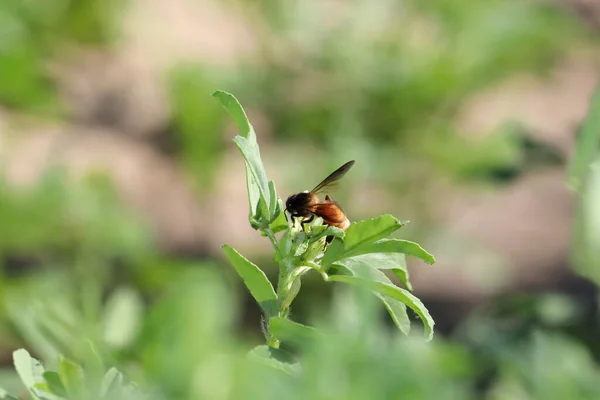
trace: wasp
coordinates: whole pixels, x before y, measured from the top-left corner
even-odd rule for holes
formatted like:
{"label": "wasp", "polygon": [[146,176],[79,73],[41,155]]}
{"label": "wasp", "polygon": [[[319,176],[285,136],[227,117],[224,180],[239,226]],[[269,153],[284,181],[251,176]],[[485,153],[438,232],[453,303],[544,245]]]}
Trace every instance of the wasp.
{"label": "wasp", "polygon": [[316,217],[321,217],[326,225],[333,226],[345,230],[350,226],[350,222],[341,206],[330,197],[327,194],[323,202],[316,195],[335,185],[350,169],[356,161],[352,160],[347,162],[333,172],[317,185],[314,189],[291,195],[286,201],[286,211],[294,218],[302,218],[302,223],[310,223]]}

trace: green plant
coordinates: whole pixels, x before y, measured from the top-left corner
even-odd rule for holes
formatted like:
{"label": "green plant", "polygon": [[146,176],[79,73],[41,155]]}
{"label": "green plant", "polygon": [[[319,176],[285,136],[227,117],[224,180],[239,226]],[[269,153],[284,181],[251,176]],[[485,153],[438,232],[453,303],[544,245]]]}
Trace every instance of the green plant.
{"label": "green plant", "polygon": [[[402,159],[403,170],[420,170],[425,164],[431,173],[465,179],[488,177],[498,169],[513,169],[519,167],[524,150],[506,129],[493,129],[489,132],[464,132],[460,122],[471,105],[473,95],[516,74],[531,72],[540,73],[549,71],[566,48],[582,41],[583,35],[573,18],[560,8],[545,2],[526,2],[515,0],[416,1],[412,0],[376,2],[361,0],[342,5],[309,0],[300,3],[286,0],[244,2],[254,9],[259,4],[262,8],[255,24],[260,27],[261,63],[246,64],[244,82],[236,90],[252,99],[252,105],[265,111],[274,137],[300,144],[312,139],[326,155],[342,143],[351,151],[353,147],[372,154],[373,163],[395,165]],[[415,186],[410,174],[383,174],[376,177],[392,190],[388,181]],[[421,174],[416,180],[420,186],[427,183]],[[392,167],[381,171],[395,171]]]}
{"label": "green plant", "polygon": [[198,184],[205,191],[214,181],[214,174],[217,163],[221,160],[222,150],[221,136],[224,118],[223,114],[219,112],[219,105],[206,95],[207,88],[213,79],[202,65],[194,64],[183,64],[174,68],[169,74],[169,90],[173,110],[172,121],[180,146],[180,155],[188,169],[199,180]]}
{"label": "green plant", "polygon": [[[429,263],[435,262],[433,257],[416,243],[404,240],[388,238],[405,224],[391,215],[383,215],[379,217],[354,223],[345,231],[338,228],[324,225],[319,217],[307,227],[297,221],[288,221],[283,208],[283,202],[277,195],[274,182],[268,180],[261,159],[255,132],[242,107],[234,96],[226,92],[218,91],[213,94],[236,121],[240,134],[233,139],[245,159],[247,188],[249,201],[249,219],[251,226],[270,240],[274,250],[273,259],[280,266],[276,291],[261,269],[228,245],[223,246],[226,255],[265,314],[264,331],[268,347],[279,348],[281,341],[301,342],[318,334],[313,328],[295,322],[290,319],[290,306],[300,290],[302,276],[311,271],[318,272],[326,282],[338,282],[367,289],[375,294],[381,301],[397,326],[403,333],[408,334],[410,329],[407,307],[413,310],[424,323],[427,339],[432,339],[434,322],[428,311],[419,299],[412,294],[405,258],[406,254],[415,256]],[[401,281],[405,288],[396,287],[383,271],[389,270]],[[335,237],[327,247],[325,241],[327,236]],[[276,234],[281,232],[281,236],[277,239]]]}
{"label": "green plant", "polygon": [[576,271],[596,283],[600,283],[600,274],[598,268],[600,261],[598,244],[600,236],[600,210],[598,206],[600,197],[600,86],[598,86],[590,100],[589,110],[579,132],[575,151],[570,161],[568,173],[568,186],[579,195],[579,205],[576,212],[572,248],[572,257]]}
{"label": "green plant", "polygon": [[[600,370],[588,348],[596,342],[597,329],[585,325],[585,311],[576,300],[529,293],[524,297],[507,294],[508,303],[495,308],[483,307],[466,319],[463,329],[455,330],[451,341],[439,336],[430,344],[415,335],[405,337],[387,328],[381,318],[381,300],[401,329],[407,331],[406,303],[394,297],[401,293],[381,271],[390,270],[410,289],[403,255],[413,254],[432,262],[432,258],[417,245],[386,237],[401,224],[391,215],[354,223],[352,230],[341,232],[316,221],[305,228],[286,220],[274,184],[266,179],[252,129],[235,97],[219,91],[215,94],[246,131],[235,139],[246,159],[251,224],[274,243],[274,259],[282,269],[276,291],[259,269],[227,245],[225,251],[266,314],[267,345],[256,346],[258,341],[237,333],[239,299],[227,283],[224,270],[218,266],[194,261],[181,265],[148,251],[137,240],[129,241],[118,211],[98,179],[91,188],[62,192],[56,175],[35,192],[18,194],[6,189],[0,197],[0,220],[12,222],[4,227],[7,239],[0,250],[36,250],[51,238],[58,220],[41,215],[62,216],[64,204],[97,209],[73,225],[88,249],[79,262],[83,270],[116,253],[152,259],[152,267],[161,265],[178,279],[166,279],[162,272],[152,299],[143,298],[120,283],[117,290],[106,291],[107,299],[96,312],[86,315],[78,311],[83,276],[70,280],[40,272],[17,283],[12,277],[3,304],[24,345],[5,340],[12,349],[27,346],[39,362],[22,349],[13,353],[15,371],[0,370],[0,399],[64,400],[197,399],[224,400],[247,399],[328,399],[332,400],[391,399],[447,400],[525,398],[598,398]],[[353,285],[334,285],[332,300],[327,306],[311,299],[310,327],[290,321],[290,308],[305,274],[314,269],[329,282],[357,283]],[[115,271],[110,269],[97,285],[108,290]],[[40,236],[33,236],[21,225],[38,226]],[[324,250],[326,234],[337,238]],[[584,334],[571,331],[574,323],[581,324]],[[20,217],[10,220],[9,209],[18,210]],[[39,218],[25,219],[37,209]],[[581,341],[588,335],[588,347]],[[581,167],[585,175],[590,167]]]}
{"label": "green plant", "polygon": [[[137,390],[134,385],[126,381],[122,374],[116,368],[111,368],[105,373],[98,374],[101,370],[101,362],[98,358],[98,364],[96,369],[89,367],[85,374],[82,367],[72,360],[61,356],[58,361],[57,371],[47,370],[40,361],[34,358],[24,349],[19,349],[13,353],[14,366],[22,383],[25,387],[32,399],[41,400],[79,399],[143,399],[147,397]],[[18,398],[9,394],[4,390],[0,388],[0,399],[7,400],[18,400]]]}
{"label": "green plant", "polygon": [[3,0],[0,4],[0,36],[2,40],[0,47],[0,74],[2,81],[0,88],[0,104],[7,107],[35,113],[57,115],[64,111],[63,106],[56,90],[56,83],[48,71],[47,64],[49,60],[62,62],[61,55],[66,44],[74,44],[101,47],[109,45],[116,37],[118,30],[121,0],[100,1],[96,0],[50,0],[40,3],[15,0]]}

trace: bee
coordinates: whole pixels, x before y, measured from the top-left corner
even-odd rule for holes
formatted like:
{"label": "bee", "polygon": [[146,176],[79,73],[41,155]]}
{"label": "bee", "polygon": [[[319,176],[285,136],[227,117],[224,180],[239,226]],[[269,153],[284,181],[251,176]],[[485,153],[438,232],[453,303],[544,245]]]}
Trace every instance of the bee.
{"label": "bee", "polygon": [[317,194],[331,187],[339,181],[350,169],[356,161],[352,160],[347,162],[329,175],[312,190],[290,195],[286,201],[286,211],[294,218],[302,218],[302,223],[310,223],[316,216],[321,217],[326,225],[333,226],[345,230],[350,226],[350,222],[345,213],[339,204],[333,200],[330,196],[326,195],[324,201],[320,201]]}

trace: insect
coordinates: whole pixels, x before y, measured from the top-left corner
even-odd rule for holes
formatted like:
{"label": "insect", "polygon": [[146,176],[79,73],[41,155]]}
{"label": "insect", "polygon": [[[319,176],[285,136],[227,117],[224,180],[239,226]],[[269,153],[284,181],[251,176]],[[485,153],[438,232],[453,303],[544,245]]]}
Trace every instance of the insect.
{"label": "insect", "polygon": [[290,213],[291,217],[302,218],[302,223],[310,223],[316,216],[321,217],[326,225],[334,226],[339,228],[345,230],[350,226],[350,222],[346,215],[339,204],[333,200],[330,196],[326,195],[324,201],[320,201],[317,194],[331,187],[345,175],[356,162],[352,160],[347,162],[329,175],[313,189],[310,191],[305,191],[289,196],[286,202],[286,210]]}

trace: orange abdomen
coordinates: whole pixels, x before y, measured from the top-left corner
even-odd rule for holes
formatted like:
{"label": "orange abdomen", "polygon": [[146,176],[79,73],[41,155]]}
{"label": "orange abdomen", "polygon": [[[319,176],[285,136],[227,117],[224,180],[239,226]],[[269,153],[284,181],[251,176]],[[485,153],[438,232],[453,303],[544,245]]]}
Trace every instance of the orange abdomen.
{"label": "orange abdomen", "polygon": [[350,226],[350,222],[345,214],[341,208],[335,203],[330,201],[325,201],[327,202],[319,203],[312,207],[312,212],[322,218],[325,224],[337,227],[343,230],[345,230]]}

